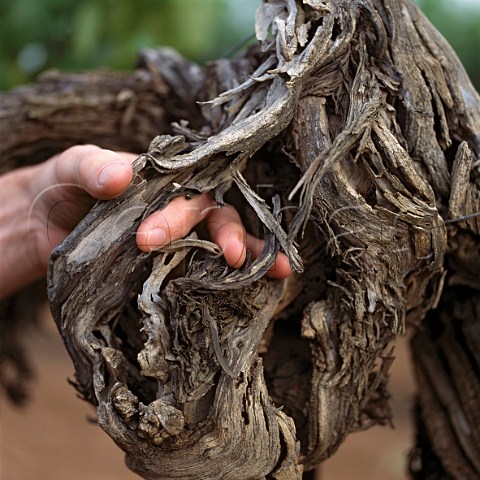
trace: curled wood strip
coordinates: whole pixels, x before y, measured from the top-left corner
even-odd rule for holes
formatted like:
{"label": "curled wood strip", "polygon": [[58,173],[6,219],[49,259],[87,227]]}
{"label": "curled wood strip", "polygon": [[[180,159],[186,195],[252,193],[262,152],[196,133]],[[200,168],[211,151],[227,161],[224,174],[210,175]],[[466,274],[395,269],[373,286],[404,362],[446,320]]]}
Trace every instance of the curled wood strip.
{"label": "curled wood strip", "polygon": [[[136,118],[143,135],[154,139],[138,161],[132,187],[115,202],[100,202],[54,254],[49,272],[49,292],[53,313],[75,365],[78,391],[97,407],[99,423],[126,453],[129,466],[145,478],[296,479],[333,453],[349,432],[389,421],[387,382],[392,340],[410,324],[420,325],[428,312],[441,303],[444,285],[466,285],[471,295],[478,294],[478,276],[480,113],[480,100],[453,54],[412,3],[406,0],[264,0],[257,18],[258,44],[235,59],[217,61],[202,71],[170,51],[145,51],[137,74],[120,79],[119,93],[127,82],[133,92],[147,81],[146,98],[151,100],[144,114],[137,108],[113,109],[115,129]],[[133,234],[142,218],[174,197],[212,190],[220,203],[232,200],[243,214],[250,228],[265,227],[265,247],[260,258],[233,272],[207,244],[189,240],[152,255],[137,251]],[[281,247],[298,273],[286,281],[266,280],[263,276]],[[150,120],[167,105],[170,94],[176,99],[172,126]],[[88,106],[90,77],[83,77],[75,94]],[[56,118],[48,101],[37,120],[43,127]],[[26,112],[39,106],[25,93],[15,94]],[[12,163],[26,156],[25,144],[8,150]],[[439,392],[433,384],[422,400],[425,409]],[[427,435],[434,435],[433,419],[426,414]],[[62,147],[64,141],[49,137],[49,146]],[[41,151],[43,143],[32,137],[33,144]],[[256,191],[255,182],[267,190]]]}

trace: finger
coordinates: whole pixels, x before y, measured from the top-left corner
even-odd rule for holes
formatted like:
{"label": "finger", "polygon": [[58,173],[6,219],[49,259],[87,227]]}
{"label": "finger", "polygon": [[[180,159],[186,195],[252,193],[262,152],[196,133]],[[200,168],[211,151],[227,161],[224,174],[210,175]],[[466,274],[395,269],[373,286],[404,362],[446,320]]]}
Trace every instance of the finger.
{"label": "finger", "polygon": [[[274,265],[268,270],[267,276],[271,278],[282,279],[287,278],[292,272],[288,258],[284,253],[280,252],[276,257]],[[250,250],[254,259],[258,258],[260,256],[265,244],[265,241],[253,236],[254,235],[247,234],[246,243],[248,250]]]}
{"label": "finger", "polygon": [[132,176],[131,162],[136,156],[132,154],[120,154],[91,145],[83,145],[70,148],[54,158],[53,167],[53,180],[51,184],[75,185],[85,190],[88,194],[97,199],[111,199],[123,193],[131,182]]}
{"label": "finger", "polygon": [[142,222],[137,231],[136,238],[138,247],[143,251],[148,252],[156,250],[175,240],[182,238],[188,234],[192,228],[205,219],[210,209],[214,207],[215,203],[208,194],[201,194],[189,200],[183,197],[178,197],[174,199],[162,210],[155,212]]}
{"label": "finger", "polygon": [[[209,215],[207,227],[212,241],[219,245],[227,262],[231,267],[238,268],[245,262],[247,249],[251,251],[253,259],[259,258],[266,242],[246,232],[240,216],[234,207],[230,207],[212,209]],[[282,279],[288,277],[292,272],[288,258],[285,254],[279,252],[274,264],[267,273],[268,277]]]}
{"label": "finger", "polygon": [[207,222],[207,228],[211,240],[219,246],[223,254],[228,265],[234,268],[239,268],[245,262],[246,256],[246,232],[241,219],[235,208],[231,206],[221,207],[216,206],[210,210]]}
{"label": "finger", "polygon": [[[137,232],[137,244],[141,250],[147,252],[159,249],[167,244],[188,234],[193,227],[204,220],[211,240],[219,246],[228,264],[234,268],[239,268],[245,262],[247,247],[252,253],[253,258],[259,258],[265,242],[251,235],[246,233],[241,219],[235,208],[231,206],[219,208],[208,194],[203,194],[189,201],[182,197],[178,197],[170,202],[165,209],[156,212],[146,219],[140,226]],[[280,253],[267,275],[273,278],[287,278],[292,272],[286,254]]]}

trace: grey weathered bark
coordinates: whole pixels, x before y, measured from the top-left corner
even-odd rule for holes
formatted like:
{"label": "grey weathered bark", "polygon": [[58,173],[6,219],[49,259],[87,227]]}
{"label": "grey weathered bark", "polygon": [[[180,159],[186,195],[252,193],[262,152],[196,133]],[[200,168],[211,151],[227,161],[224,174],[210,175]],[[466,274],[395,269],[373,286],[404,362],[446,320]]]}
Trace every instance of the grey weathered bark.
{"label": "grey weathered bark", "polygon": [[[419,377],[418,416],[423,427],[410,469],[419,478],[477,478],[480,474],[478,399],[480,347],[474,336],[479,327],[480,211],[480,100],[453,51],[409,0],[264,0],[257,15],[257,45],[233,60],[219,60],[202,71],[169,51],[145,51],[135,75],[105,79],[104,74],[47,77],[29,89],[4,95],[13,105],[0,122],[20,118],[31,139],[28,146],[21,131],[3,154],[14,165],[45,147],[49,152],[85,139],[115,148],[142,150],[150,138],[160,133],[136,162],[133,186],[117,201],[99,203],[52,257],[48,286],[52,310],[76,369],[77,390],[97,408],[99,424],[126,453],[128,466],[145,478],[294,479],[332,454],[348,433],[390,420],[387,385],[395,338],[410,324],[420,331],[412,344]],[[262,255],[237,272],[226,267],[216,247],[195,233],[158,253],[146,255],[136,249],[133,233],[143,217],[177,195],[192,195],[213,190],[218,202],[235,202],[251,230],[263,229],[266,241]],[[264,275],[280,248],[287,254],[296,273],[286,281],[267,280]],[[71,102],[57,104],[41,97],[44,90],[56,97],[59,85],[72,90]],[[64,119],[75,118],[75,129]]]}

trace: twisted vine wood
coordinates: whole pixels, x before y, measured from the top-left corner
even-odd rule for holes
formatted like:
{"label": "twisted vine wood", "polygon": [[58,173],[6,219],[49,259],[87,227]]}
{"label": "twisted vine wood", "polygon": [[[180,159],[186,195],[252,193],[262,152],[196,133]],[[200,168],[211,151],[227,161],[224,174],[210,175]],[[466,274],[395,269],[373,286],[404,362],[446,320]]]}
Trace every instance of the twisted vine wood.
{"label": "twisted vine wood", "polygon": [[[231,60],[218,60],[202,69],[167,49],[142,51],[137,70],[129,75],[101,71],[74,75],[47,73],[34,85],[1,95],[2,170],[37,161],[74,143],[88,142],[139,153],[132,186],[119,200],[99,203],[68,238],[53,252],[47,287],[54,317],[75,366],[77,391],[97,408],[98,423],[126,453],[127,465],[145,479],[296,479],[331,455],[350,432],[391,421],[387,383],[395,339],[409,325],[417,332],[411,345],[419,386],[416,414],[420,429],[409,467],[414,478],[480,478],[480,217],[480,99],[451,48],[409,0],[263,0],[256,15],[257,44]],[[212,191],[219,205],[234,203],[241,212],[248,229],[267,240],[261,256],[238,271],[227,268],[217,247],[196,232],[152,255],[139,252],[133,235],[141,219],[178,195],[191,196]],[[280,249],[287,254],[295,274],[285,281],[264,277]]]}

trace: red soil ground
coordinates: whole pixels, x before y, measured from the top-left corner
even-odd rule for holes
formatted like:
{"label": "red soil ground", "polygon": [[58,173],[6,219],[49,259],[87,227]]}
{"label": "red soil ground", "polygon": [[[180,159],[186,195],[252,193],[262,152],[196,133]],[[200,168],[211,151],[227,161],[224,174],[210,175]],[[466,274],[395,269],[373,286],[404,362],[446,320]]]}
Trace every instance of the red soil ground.
{"label": "red soil ground", "polygon": [[[73,367],[50,318],[46,318],[47,327],[39,332],[31,332],[28,339],[28,347],[36,369],[36,376],[31,400],[25,409],[13,408],[1,398],[0,413],[0,480],[134,480],[139,478],[125,467],[122,453],[105,433],[88,420],[94,417],[94,410],[76,397],[74,390],[67,382],[67,378],[72,376]],[[322,466],[319,476],[323,480],[406,480],[405,470],[406,458],[413,434],[409,418],[413,400],[413,382],[408,365],[406,342],[404,338],[399,343],[393,368],[391,388],[396,428],[376,427],[366,432],[352,434],[341,447],[336,455]]]}

